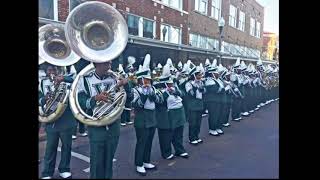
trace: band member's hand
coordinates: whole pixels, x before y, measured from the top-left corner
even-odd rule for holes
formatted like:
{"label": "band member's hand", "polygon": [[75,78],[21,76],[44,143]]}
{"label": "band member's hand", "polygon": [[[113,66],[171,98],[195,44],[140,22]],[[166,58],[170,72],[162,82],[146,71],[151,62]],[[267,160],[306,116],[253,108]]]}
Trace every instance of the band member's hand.
{"label": "band member's hand", "polygon": [[60,75],[59,75],[55,77],[55,81],[58,83],[62,82],[64,80],[64,76]]}
{"label": "band member's hand", "polygon": [[167,89],[171,94],[174,90],[174,89],[169,87]]}
{"label": "band member's hand", "polygon": [[95,96],[95,100],[98,101],[102,101],[106,102],[108,99],[109,94],[105,92],[101,92],[101,93]]}
{"label": "band member's hand", "polygon": [[45,96],[45,102],[47,102],[50,98],[50,93],[47,93]]}

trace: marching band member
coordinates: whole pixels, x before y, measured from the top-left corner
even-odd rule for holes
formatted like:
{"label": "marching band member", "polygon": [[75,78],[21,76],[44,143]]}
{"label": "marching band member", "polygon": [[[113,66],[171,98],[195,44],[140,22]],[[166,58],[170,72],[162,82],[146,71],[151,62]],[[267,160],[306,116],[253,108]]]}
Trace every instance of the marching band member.
{"label": "marching band member", "polygon": [[155,70],[152,70],[156,72],[155,73],[153,77],[152,76],[153,82],[154,83],[155,83],[159,82],[159,78],[161,74],[162,68],[162,66],[159,62],[158,64],[155,68]]}
{"label": "marching band member", "polygon": [[241,91],[240,90],[240,89],[242,85],[242,80],[240,76],[240,70],[238,69],[240,66],[240,58],[238,58],[236,62],[233,66],[234,72],[231,74],[230,79],[232,82],[237,88],[237,92],[238,96],[233,98],[232,105],[232,120],[236,121],[240,121],[242,119],[241,116],[241,103],[243,96]]}
{"label": "marching band member", "polygon": [[270,64],[267,66],[266,75],[266,81],[267,83],[265,87],[266,87],[267,94],[266,95],[267,100],[267,104],[271,103],[273,101],[272,98],[271,93],[272,95],[272,87],[271,85],[273,80],[272,73],[273,69],[271,65]]}
{"label": "marching band member", "polygon": [[248,103],[248,99],[249,87],[250,89],[248,82],[249,82],[246,75],[247,66],[245,65],[244,61],[241,61],[240,68],[239,66],[240,72],[241,70],[240,76],[242,83],[241,87],[240,85],[240,90],[242,93],[243,97],[241,101],[241,115],[245,116],[249,116],[247,104]]}
{"label": "marching band member", "polygon": [[255,109],[256,110],[257,110],[261,107],[265,105],[266,105],[266,97],[265,99],[266,89],[264,88],[265,82],[263,80],[264,73],[265,69],[262,63],[262,61],[260,58],[257,63],[257,71],[258,69],[257,73],[259,80],[259,86],[258,90],[259,89],[258,93],[259,99],[258,97],[258,102],[260,102]]}
{"label": "marching band member", "polygon": [[258,71],[254,71],[253,75],[254,77],[253,84],[256,89],[255,92],[254,105],[254,109],[252,110],[256,111],[261,107],[265,105],[263,104],[262,103],[262,91],[264,88],[262,85],[262,80],[260,79],[260,75]]}
{"label": "marching band member", "polygon": [[[40,65],[39,68],[38,76],[39,82],[39,89],[38,87],[39,91],[38,89],[39,97],[41,96],[40,87],[40,83],[42,79],[46,77],[46,74],[44,70],[43,69],[43,65]],[[38,133],[39,133],[41,126],[41,122],[39,121],[38,129]],[[41,161],[39,158],[38,162],[40,163]]]}
{"label": "marching band member", "polygon": [[[42,172],[42,179],[51,179],[54,173],[55,167],[58,144],[60,139],[62,144],[61,149],[61,158],[58,169],[62,178],[70,178],[72,175],[70,171],[71,148],[72,144],[72,131],[76,126],[76,122],[74,117],[69,106],[68,105],[63,114],[60,118],[53,122],[45,124],[45,129],[47,137],[46,148],[44,159],[44,168]],[[47,63],[44,64],[45,68],[46,77],[41,80],[40,84],[39,101],[40,105],[44,108],[47,102],[57,86],[62,82],[66,82],[69,87],[73,80],[70,76],[57,75],[58,70],[56,66]]]}
{"label": "marching band member", "polygon": [[159,82],[163,84],[161,90],[163,97],[164,112],[158,115],[157,122],[159,140],[161,152],[162,157],[166,159],[172,159],[174,156],[172,153],[171,143],[175,150],[175,156],[178,156],[185,158],[189,157],[183,145],[183,129],[186,122],[185,115],[185,111],[182,102],[182,93],[179,89],[174,83],[171,77],[170,68],[167,63],[163,68],[163,72]]}
{"label": "marching band member", "polygon": [[[208,59],[206,59],[205,64],[205,75],[206,73],[211,66],[210,60]],[[202,115],[203,116],[207,115],[209,113],[208,110],[208,106],[206,102],[206,100],[204,100],[204,111]],[[216,59],[213,60],[216,61]]]}
{"label": "marching band member", "polygon": [[178,66],[176,67],[178,67],[177,69],[180,73],[182,71],[183,67],[183,65],[181,61],[179,61]]}
{"label": "marching band member", "polygon": [[256,90],[257,89],[255,84],[253,83],[255,78],[254,75],[254,71],[253,67],[254,68],[252,63],[251,62],[248,66],[247,70],[248,76],[248,84],[249,88],[248,91],[249,89],[248,96],[249,96],[248,100],[248,104],[247,106],[249,111],[248,112],[252,114],[255,110],[254,111],[255,107],[255,102],[254,104],[255,100]]}
{"label": "marching band member", "polygon": [[132,101],[132,105],[135,109],[135,117],[134,124],[136,135],[137,140],[135,150],[135,162],[136,170],[140,175],[145,176],[146,174],[146,169],[156,169],[156,166],[150,163],[150,159],[151,153],[152,143],[155,131],[156,123],[156,116],[155,103],[161,102],[162,98],[160,94],[156,93],[155,87],[151,85],[150,67],[150,56],[151,55],[147,54],[144,61],[143,66],[140,65],[139,69],[136,74],[138,81],[138,86],[133,89],[133,93],[134,97]]}
{"label": "marching band member", "polygon": [[185,94],[187,94],[185,90],[185,85],[188,81],[189,77],[189,68],[191,61],[189,60],[188,62],[183,65],[183,69],[182,70],[177,78],[177,84],[179,88],[183,95],[182,97],[183,101],[182,101],[185,111],[186,122],[187,120],[188,122],[188,99],[187,101],[188,96]]}
{"label": "marching band member", "polygon": [[223,81],[225,86],[225,91],[223,99],[222,118],[222,124],[225,128],[226,127],[230,126],[229,119],[230,111],[231,113],[232,101],[233,97],[237,97],[238,96],[235,91],[236,91],[236,87],[234,86],[230,80],[230,75],[231,75],[230,71],[225,68],[221,75]]}
{"label": "marching band member", "polygon": [[[206,92],[203,97],[205,105],[206,103],[207,105],[209,116],[208,120],[209,126],[209,134],[212,135],[216,136],[224,132],[218,127],[219,125],[222,105],[221,104],[221,95],[223,87],[223,84],[217,81],[219,75],[216,64],[217,62],[215,59],[212,64],[208,69],[206,73],[206,77],[205,84]],[[218,131],[219,128],[219,133]]]}
{"label": "marching band member", "polygon": [[[205,64],[205,71],[206,71],[210,68],[211,64],[209,59],[206,59]],[[216,60],[215,59],[215,61],[216,61]]]}
{"label": "marching band member", "polygon": [[189,70],[190,79],[185,85],[185,90],[187,94],[188,98],[187,97],[188,108],[189,136],[189,143],[193,145],[197,145],[199,143],[203,142],[199,137],[200,130],[202,117],[203,107],[204,109],[203,100],[203,95],[206,91],[204,85],[202,81],[202,76],[198,67],[196,67],[191,61],[190,63],[190,72]]}
{"label": "marching band member", "polygon": [[[85,125],[81,122],[77,120],[77,125],[74,129],[73,132],[72,138],[73,140],[77,138],[77,127],[78,125],[79,127],[79,133],[81,137],[86,137],[88,135],[86,131]],[[69,65],[69,75],[71,75],[75,80],[75,78],[77,74],[77,73],[81,71],[84,67],[82,67],[82,69],[78,69],[78,71],[76,70],[75,65],[71,65],[70,67]],[[76,68],[80,68],[78,63],[78,67]],[[82,65],[83,65],[87,63],[83,63]],[[68,67],[67,68],[68,70]]]}
{"label": "marching band member", "polygon": [[276,66],[273,72],[274,78],[274,99],[276,102],[279,98],[279,84],[278,86],[279,78],[279,68],[280,67]]}
{"label": "marching band member", "polygon": [[252,72],[250,74],[252,77],[253,94],[252,101],[253,101],[252,104],[251,112],[257,111],[261,106],[260,107],[261,99],[260,88],[264,88],[262,87],[261,78],[260,80],[258,71],[256,71],[254,66],[253,65],[251,66]]}
{"label": "marching band member", "polygon": [[[126,93],[127,95],[126,104],[125,102],[125,107],[121,115],[121,126],[124,126],[129,125],[134,123],[130,120],[130,103],[133,97],[132,96],[131,91],[134,86],[133,82],[129,80],[128,80],[127,84],[127,88],[125,88]],[[118,69],[119,74],[123,77],[123,78],[128,79],[128,76],[124,70],[122,64],[119,64]]]}
{"label": "marching band member", "polygon": [[[120,132],[120,120],[116,120],[115,122],[106,126],[88,126],[90,150],[90,179],[108,179],[112,178],[112,171],[113,159],[118,143]],[[111,62],[106,62],[102,63],[93,63],[95,71],[81,78],[79,81],[80,82],[78,86],[79,90],[78,96],[80,105],[83,110],[87,112],[87,114],[92,115],[97,102],[104,101],[108,101],[108,97],[113,93],[115,89],[119,88],[120,86],[124,86],[124,88],[129,88],[125,86],[127,83],[126,79],[118,79],[114,75],[109,73],[109,71],[111,68]],[[114,90],[108,93],[107,91],[114,86],[116,86]]]}

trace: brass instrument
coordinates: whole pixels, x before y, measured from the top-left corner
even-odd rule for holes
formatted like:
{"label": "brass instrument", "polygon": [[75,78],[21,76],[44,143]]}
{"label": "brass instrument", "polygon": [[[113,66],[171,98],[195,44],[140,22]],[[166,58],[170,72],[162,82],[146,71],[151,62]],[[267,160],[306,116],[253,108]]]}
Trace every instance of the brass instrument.
{"label": "brass instrument", "polygon": [[[67,40],[71,47],[78,55],[87,60],[96,63],[109,62],[118,57],[126,47],[128,38],[128,28],[125,20],[117,10],[111,6],[102,2],[92,1],[83,3],[72,10],[67,18],[65,27]],[[78,87],[79,79],[88,74],[94,72],[95,69],[92,63],[91,63],[81,71],[75,79],[72,85],[69,99],[71,110],[76,118],[83,123],[92,126],[103,126],[111,124],[120,117],[125,107],[126,97],[126,93],[123,87],[116,88],[115,86],[107,91],[115,93],[111,95],[108,102],[99,102],[94,110],[93,116],[89,115],[80,107],[78,99]],[[111,71],[117,79],[121,79],[119,75]]]}
{"label": "brass instrument", "polygon": [[[45,61],[51,64],[58,66],[68,66],[74,64],[81,58],[73,52],[70,48],[65,38],[64,31],[64,27],[61,25],[55,25],[49,24],[39,28],[39,64]],[[69,93],[67,86],[64,82],[58,83],[54,82],[55,89],[54,92],[50,92],[49,99],[46,103],[44,110],[39,104],[39,114],[38,119],[40,122],[47,123],[52,122],[58,119],[63,113],[67,106],[67,100]],[[51,75],[51,80],[55,79]]]}

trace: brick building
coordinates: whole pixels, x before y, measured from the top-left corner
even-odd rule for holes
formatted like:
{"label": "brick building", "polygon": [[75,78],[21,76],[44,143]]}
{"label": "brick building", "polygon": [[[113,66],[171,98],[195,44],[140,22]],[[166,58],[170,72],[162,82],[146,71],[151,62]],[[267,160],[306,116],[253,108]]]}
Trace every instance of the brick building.
{"label": "brick building", "polygon": [[278,52],[277,51],[278,43],[278,38],[276,34],[274,33],[268,32],[264,32],[263,35],[263,46],[262,50],[264,58],[264,59],[269,60],[275,60],[277,57]]}
{"label": "brick building", "polygon": [[[137,57],[142,57],[147,53],[151,53],[153,64],[160,63],[164,64],[168,56],[176,63],[180,60],[186,62],[189,58],[197,63],[204,62],[206,58],[212,59],[217,58],[219,34],[218,21],[222,15],[225,21],[225,26],[223,32],[222,51],[229,56],[223,57],[223,64],[234,62],[235,56],[239,56],[248,61],[256,61],[260,55],[262,44],[262,38],[259,38],[263,28],[263,21],[264,11],[263,7],[254,0],[98,0],[109,4],[116,8],[124,17],[127,21],[130,36],[127,47],[123,53],[123,59],[130,55]],[[70,11],[85,0],[39,0],[39,10],[40,22],[64,22]]]}

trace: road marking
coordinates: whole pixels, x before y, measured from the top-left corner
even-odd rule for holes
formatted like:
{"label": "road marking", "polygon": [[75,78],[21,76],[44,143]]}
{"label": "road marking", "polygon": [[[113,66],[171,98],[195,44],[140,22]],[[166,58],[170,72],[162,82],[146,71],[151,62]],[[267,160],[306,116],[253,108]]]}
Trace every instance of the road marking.
{"label": "road marking", "polygon": [[[74,152],[71,151],[71,155],[77,158],[87,162],[90,163],[90,158],[84,155]],[[58,151],[62,152],[61,151],[61,147],[58,147]]]}
{"label": "road marking", "polygon": [[87,168],[83,170],[83,171],[87,173],[91,172],[90,171],[90,167]]}
{"label": "road marking", "polygon": [[[71,156],[73,156],[84,161],[85,161],[90,164],[90,158],[84,155],[71,151]],[[83,171],[87,173],[91,172],[90,171],[90,167],[87,168],[83,170]],[[58,151],[62,152],[61,151],[61,147],[58,147]],[[113,161],[114,162],[118,161],[114,158]]]}
{"label": "road marking", "polygon": [[167,165],[170,166],[171,166],[175,164],[177,162],[175,161],[172,162]]}
{"label": "road marking", "polygon": [[[71,156],[73,156],[86,162],[90,164],[90,158],[84,155],[74,152],[71,151]],[[90,168],[86,168],[86,169],[82,170],[87,173],[90,172]],[[58,151],[62,152],[61,151],[61,147],[58,147]]]}

